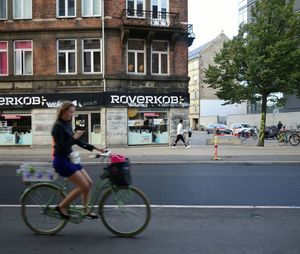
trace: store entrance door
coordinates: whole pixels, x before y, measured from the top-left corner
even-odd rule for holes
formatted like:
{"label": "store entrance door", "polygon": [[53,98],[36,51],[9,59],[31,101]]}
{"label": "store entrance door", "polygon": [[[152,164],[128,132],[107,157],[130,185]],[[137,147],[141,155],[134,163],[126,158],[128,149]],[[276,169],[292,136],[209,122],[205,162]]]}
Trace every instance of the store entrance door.
{"label": "store entrance door", "polygon": [[89,125],[88,118],[89,120],[88,114],[83,114],[77,113],[75,117],[75,130],[83,130],[85,131],[81,139],[83,141],[87,143],[89,143]]}

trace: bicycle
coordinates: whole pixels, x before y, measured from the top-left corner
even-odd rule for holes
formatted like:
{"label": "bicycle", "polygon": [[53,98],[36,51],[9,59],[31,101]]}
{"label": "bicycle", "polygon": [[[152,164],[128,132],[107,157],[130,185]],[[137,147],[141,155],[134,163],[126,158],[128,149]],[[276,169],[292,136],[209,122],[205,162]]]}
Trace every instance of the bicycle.
{"label": "bicycle", "polygon": [[[130,175],[124,174],[124,179],[120,178],[120,167],[114,163],[103,167],[103,172],[95,183],[95,189],[87,206],[77,206],[74,201],[67,210],[70,215],[70,219],[66,220],[59,215],[55,208],[65,197],[65,191],[68,181],[66,180],[61,184],[53,182],[58,177],[52,168],[39,167],[35,165],[31,167],[24,166],[19,169],[18,173],[23,175],[23,179],[27,180],[31,177],[33,181],[31,183],[37,182],[32,186],[26,189],[21,196],[21,211],[23,220],[30,230],[38,234],[47,235],[54,235],[63,229],[68,222],[79,224],[88,216],[84,211],[87,207],[93,212],[96,208],[98,203],[98,213],[104,226],[111,232],[120,237],[132,237],[142,232],[147,226],[150,220],[151,214],[150,204],[145,194],[140,190],[130,184],[126,185],[119,185],[117,181],[131,180]],[[110,152],[98,154],[94,158],[100,158],[107,159],[111,156]],[[129,172],[130,164],[128,160],[122,167]]]}
{"label": "bicycle", "polygon": [[246,141],[245,140],[250,138],[251,137],[255,140],[257,140],[258,136],[255,130],[251,129],[252,130],[246,130],[248,131],[244,130],[242,131],[237,134],[238,138],[242,140],[242,141]]}
{"label": "bicycle", "polygon": [[294,133],[290,135],[289,140],[288,140],[291,145],[293,146],[297,146],[300,142],[300,134],[298,133]]}
{"label": "bicycle", "polygon": [[283,144],[288,144],[289,142],[289,137],[288,135],[290,131],[285,129],[284,127],[282,130],[280,129],[277,134],[276,137],[276,138],[278,141],[280,146],[285,145]]}

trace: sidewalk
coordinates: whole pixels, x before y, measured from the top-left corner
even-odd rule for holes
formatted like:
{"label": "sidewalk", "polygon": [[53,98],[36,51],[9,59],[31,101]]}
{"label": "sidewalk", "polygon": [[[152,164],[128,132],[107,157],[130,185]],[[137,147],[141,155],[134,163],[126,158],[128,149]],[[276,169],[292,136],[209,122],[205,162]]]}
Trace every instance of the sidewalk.
{"label": "sidewalk", "polygon": [[[145,146],[137,147],[115,148],[111,149],[113,153],[122,154],[126,155],[130,159],[132,163],[220,163],[218,164],[227,163],[279,163],[283,164],[294,163],[300,164],[300,146],[277,146],[271,145],[263,147],[258,147],[255,145],[245,145],[241,146],[231,145],[218,145],[218,157],[221,159],[217,161],[211,159],[214,155],[214,145],[195,144],[191,143],[192,147],[189,149],[185,149],[183,145],[179,144],[174,150],[167,146]],[[38,146],[36,147],[0,147],[0,164],[10,164],[17,165],[25,161],[48,162],[51,158],[51,146]],[[80,152],[83,163],[94,163],[99,162],[99,159],[92,159],[88,157],[94,153],[75,147]]]}

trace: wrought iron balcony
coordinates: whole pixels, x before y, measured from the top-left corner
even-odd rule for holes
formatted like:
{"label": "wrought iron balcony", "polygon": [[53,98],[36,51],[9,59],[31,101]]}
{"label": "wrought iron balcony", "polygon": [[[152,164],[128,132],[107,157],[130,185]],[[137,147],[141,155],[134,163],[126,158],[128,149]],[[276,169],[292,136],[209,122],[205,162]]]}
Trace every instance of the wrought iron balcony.
{"label": "wrought iron balcony", "polygon": [[190,47],[192,45],[195,38],[195,35],[193,31],[193,26],[192,24],[188,24],[187,30],[188,28],[188,39],[187,37],[188,41],[188,46]]}
{"label": "wrought iron balcony", "polygon": [[181,25],[179,17],[179,13],[165,12],[149,11],[141,10],[125,9],[122,13],[122,17],[123,23],[124,25],[135,26],[144,26],[165,27],[181,29]]}

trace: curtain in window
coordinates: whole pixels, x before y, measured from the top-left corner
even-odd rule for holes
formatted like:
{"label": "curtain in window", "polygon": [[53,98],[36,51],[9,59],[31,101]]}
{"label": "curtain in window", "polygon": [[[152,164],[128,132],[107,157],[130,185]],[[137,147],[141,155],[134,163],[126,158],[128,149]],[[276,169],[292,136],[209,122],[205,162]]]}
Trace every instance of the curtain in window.
{"label": "curtain in window", "polygon": [[101,4],[100,0],[93,0],[93,15],[100,16],[101,14]]}
{"label": "curtain in window", "polygon": [[0,75],[6,75],[8,70],[7,69],[7,52],[1,52],[0,50]]}
{"label": "curtain in window", "polygon": [[32,74],[32,52],[30,51],[25,51],[24,54],[24,72],[23,74],[29,75],[27,74]]}
{"label": "curtain in window", "polygon": [[15,62],[14,60],[15,66],[15,74],[18,75],[22,74],[22,51],[15,51]]}
{"label": "curtain in window", "polygon": [[22,10],[21,1],[19,0],[14,0],[13,4],[14,12],[14,18],[21,18],[22,16]]}
{"label": "curtain in window", "polygon": [[32,18],[32,0],[23,0],[23,6],[24,14],[24,18]]}

